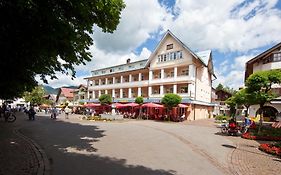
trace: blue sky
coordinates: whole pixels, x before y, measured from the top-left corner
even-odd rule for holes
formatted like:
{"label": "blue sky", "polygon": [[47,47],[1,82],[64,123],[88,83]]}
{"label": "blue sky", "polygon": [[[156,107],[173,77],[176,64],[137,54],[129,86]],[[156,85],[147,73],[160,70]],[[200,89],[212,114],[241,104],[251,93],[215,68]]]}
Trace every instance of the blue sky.
{"label": "blue sky", "polygon": [[94,32],[93,36],[94,44],[91,48],[93,59],[85,66],[80,65],[76,67],[77,77],[74,81],[70,77],[58,73],[59,80],[49,81],[49,84],[54,87],[70,85],[86,84],[83,78],[90,75],[90,71],[99,68],[125,63],[126,59],[130,58],[134,61],[142,59],[147,59],[156,46],[166,30],[170,30],[193,51],[200,51],[210,49],[213,51],[213,58],[215,69],[215,73],[218,78],[214,83],[214,87],[219,83],[236,89],[243,86],[244,76],[244,69],[245,62],[281,41],[281,0],[187,0],[124,0],[126,4],[126,8],[122,11],[121,20],[116,31],[112,34],[103,33],[98,27],[93,26]]}

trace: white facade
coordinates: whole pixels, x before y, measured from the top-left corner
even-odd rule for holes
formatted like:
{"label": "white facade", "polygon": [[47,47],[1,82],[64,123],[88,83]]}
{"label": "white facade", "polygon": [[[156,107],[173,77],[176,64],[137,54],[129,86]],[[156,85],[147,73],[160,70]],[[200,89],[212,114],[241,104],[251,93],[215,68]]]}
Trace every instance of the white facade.
{"label": "white facade", "polygon": [[128,62],[125,64],[93,71],[92,72],[92,77],[85,78],[89,81],[88,92],[90,101],[98,98],[102,94],[110,94],[115,100],[120,102],[133,101],[138,96],[144,97],[145,101],[149,101],[160,102],[160,100],[166,93],[175,93],[179,95],[183,98],[183,103],[188,103],[192,104],[192,110],[190,115],[190,119],[204,118],[208,118],[211,113],[211,96],[212,78],[213,74],[212,65],[211,51],[206,51],[202,57],[202,58],[194,53],[181,42],[169,31],[168,31],[162,39],[155,50],[147,60],[143,60],[132,63]]}
{"label": "white facade", "polygon": [[[277,69],[281,69],[281,43],[280,43],[260,54],[246,63],[246,67],[245,78],[246,79],[253,73],[257,72],[258,71],[263,71]],[[276,84],[272,86],[272,90],[276,95],[277,93],[278,98],[274,100],[269,103],[265,104],[265,106],[272,107],[275,111],[276,109],[277,116],[281,116],[281,85]],[[255,117],[256,113],[259,108],[259,106],[258,105],[254,105],[249,108],[249,116],[251,117]]]}

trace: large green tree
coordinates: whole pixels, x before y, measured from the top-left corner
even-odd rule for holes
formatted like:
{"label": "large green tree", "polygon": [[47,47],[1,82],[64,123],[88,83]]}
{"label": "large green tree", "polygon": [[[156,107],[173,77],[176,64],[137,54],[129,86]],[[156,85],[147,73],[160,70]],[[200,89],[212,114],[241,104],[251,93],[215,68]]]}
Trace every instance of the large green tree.
{"label": "large green tree", "polygon": [[[259,71],[249,76],[247,80],[246,79],[247,92],[253,94],[254,96],[254,102],[259,105],[261,109],[264,107],[265,103],[269,102],[276,97],[274,93],[272,91],[272,85],[275,84],[280,84],[281,82],[281,71],[279,70],[270,70],[268,71]],[[260,126],[262,125],[263,119],[263,110],[260,110],[261,111],[260,118]]]}
{"label": "large green tree", "polygon": [[245,117],[248,117],[248,111],[250,106],[254,104],[255,104],[255,97],[253,93],[248,93],[248,90],[246,88],[239,90],[234,96],[234,100],[237,105],[239,106],[243,105],[246,109],[246,112]]}
{"label": "large green tree", "polygon": [[40,105],[45,103],[49,104],[50,102],[45,97],[44,99],[45,92],[43,87],[41,86],[37,86],[30,92],[26,92],[24,93],[24,97],[25,101],[30,102],[32,106],[33,105]]}
{"label": "large green tree", "polygon": [[0,19],[1,23],[0,32],[0,50],[1,56],[0,69],[1,73],[0,80],[0,97],[5,99],[20,96],[27,90],[31,90],[37,83],[34,77],[38,74],[45,83],[46,81],[46,76],[50,76],[52,79],[55,78],[55,72],[70,73],[72,77],[75,77],[74,65],[84,64],[91,59],[91,55],[89,51],[89,46],[93,44],[91,36],[93,32],[93,26],[95,25],[102,28],[103,32],[113,32],[119,23],[121,11],[125,6],[122,0],[6,0],[0,2]]}

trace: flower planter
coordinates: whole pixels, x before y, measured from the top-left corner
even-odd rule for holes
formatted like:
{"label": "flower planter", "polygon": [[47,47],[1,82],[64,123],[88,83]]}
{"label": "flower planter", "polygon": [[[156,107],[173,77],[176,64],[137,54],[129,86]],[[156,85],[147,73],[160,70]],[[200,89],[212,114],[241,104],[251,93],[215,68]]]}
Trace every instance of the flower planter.
{"label": "flower planter", "polygon": [[259,147],[260,150],[273,155],[281,156],[281,147],[274,146],[273,144],[261,144]]}
{"label": "flower planter", "polygon": [[281,141],[281,137],[269,136],[255,136],[250,134],[252,133],[248,132],[241,135],[243,136],[240,137],[247,139],[254,140],[258,140],[273,141]]}

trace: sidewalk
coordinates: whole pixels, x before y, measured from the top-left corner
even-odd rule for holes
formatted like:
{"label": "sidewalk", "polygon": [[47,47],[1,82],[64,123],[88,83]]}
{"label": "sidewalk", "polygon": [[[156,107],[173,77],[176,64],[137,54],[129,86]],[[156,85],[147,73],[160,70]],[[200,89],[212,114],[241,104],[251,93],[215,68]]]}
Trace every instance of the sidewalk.
{"label": "sidewalk", "polygon": [[[234,143],[237,147],[229,147],[229,149],[232,149],[231,153],[228,158],[229,166],[233,174],[244,175],[269,175],[267,174],[274,175],[279,175],[281,171],[281,159],[277,157],[270,155],[259,150],[258,147],[260,143],[254,140],[250,140],[244,139],[238,136],[221,135],[221,137],[226,137]],[[184,124],[191,125],[207,127],[218,127],[219,124],[214,123],[214,119],[202,119],[204,120],[199,120],[187,122]],[[221,130],[218,128],[218,134]],[[226,147],[229,145],[225,145]],[[269,142],[264,142],[267,143]]]}
{"label": "sidewalk", "polygon": [[31,140],[20,133],[19,128],[20,125],[23,120],[23,116],[24,117],[22,113],[16,113],[17,119],[14,123],[8,123],[4,122],[3,118],[1,118],[0,123],[0,151],[1,149],[0,156],[0,175],[44,175],[48,174],[48,166],[44,152],[40,149],[38,145]]}

